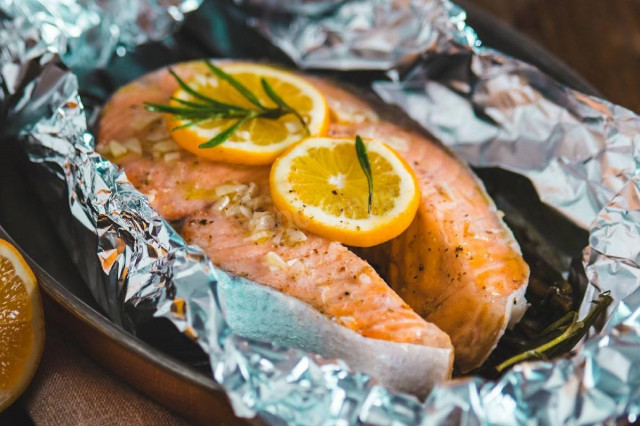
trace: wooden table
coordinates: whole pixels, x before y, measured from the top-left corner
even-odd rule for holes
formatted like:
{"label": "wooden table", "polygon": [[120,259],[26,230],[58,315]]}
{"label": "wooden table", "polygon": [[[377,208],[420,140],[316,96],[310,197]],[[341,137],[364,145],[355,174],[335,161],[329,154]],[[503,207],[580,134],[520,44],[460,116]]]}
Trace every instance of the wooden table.
{"label": "wooden table", "polygon": [[613,102],[640,113],[640,1],[636,0],[465,0],[493,14],[539,43],[573,68],[606,97]]}

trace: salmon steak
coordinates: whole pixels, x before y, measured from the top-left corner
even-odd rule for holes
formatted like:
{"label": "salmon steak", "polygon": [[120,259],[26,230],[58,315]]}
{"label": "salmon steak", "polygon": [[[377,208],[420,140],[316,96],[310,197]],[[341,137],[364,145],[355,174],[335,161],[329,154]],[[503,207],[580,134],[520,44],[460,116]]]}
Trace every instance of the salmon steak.
{"label": "salmon steak", "polygon": [[[421,198],[416,217],[406,231],[386,243],[367,248],[353,248],[301,229],[283,221],[270,196],[269,181],[270,166],[248,166],[206,160],[179,147],[173,141],[162,114],[146,110],[144,102],[167,103],[179,86],[166,67],[148,74],[119,89],[101,111],[96,149],[123,169],[134,186],[147,196],[152,206],[190,243],[202,247],[216,266],[241,278],[227,309],[232,317],[232,305],[245,309],[257,302],[261,308],[252,307],[260,333],[238,326],[237,333],[251,337],[262,337],[345,360],[353,370],[365,372],[392,388],[423,395],[436,383],[450,379],[454,361],[462,373],[481,366],[506,330],[523,316],[527,305],[525,298],[529,269],[514,238],[479,179],[463,162],[422,133],[385,120],[384,114],[352,92],[326,80],[303,75],[325,96],[331,116],[329,136],[352,136],[356,134],[385,140],[411,167],[417,177]],[[171,69],[186,82],[204,72],[201,61],[176,64]],[[306,345],[303,338],[290,338],[293,330],[314,336],[316,344]],[[261,310],[273,309],[273,325],[259,319]],[[266,296],[249,297],[257,291]]]}

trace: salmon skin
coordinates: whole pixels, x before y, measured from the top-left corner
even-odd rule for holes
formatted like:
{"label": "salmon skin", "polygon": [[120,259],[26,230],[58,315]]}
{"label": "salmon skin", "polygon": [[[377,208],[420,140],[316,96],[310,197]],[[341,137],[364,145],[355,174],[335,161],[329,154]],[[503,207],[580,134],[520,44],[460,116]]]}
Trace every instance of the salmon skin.
{"label": "salmon skin", "polygon": [[[179,148],[172,142],[161,115],[144,110],[143,102],[166,103],[178,85],[165,68],[144,76],[118,90],[104,108],[99,125],[97,150],[125,169],[131,183],[148,196],[153,207],[168,220],[179,225],[178,230],[188,242],[204,248],[216,266],[275,291],[269,299],[279,309],[294,300],[310,309],[299,318],[307,318],[310,324],[331,323],[320,326],[327,344],[312,347],[322,355],[343,357],[354,369],[369,373],[394,388],[423,395],[435,383],[451,377],[454,344],[457,362],[463,369],[473,368],[486,358],[509,323],[518,320],[524,312],[528,269],[512,236],[480,183],[465,165],[420,133],[408,131],[380,119],[372,107],[352,94],[324,80],[312,79],[328,100],[332,116],[331,134],[373,136],[388,141],[413,167],[421,184],[422,200],[418,215],[409,229],[391,242],[359,253],[378,267],[387,283],[367,261],[342,244],[297,229],[285,228],[270,200],[268,186],[269,167],[232,165],[204,160]],[[201,62],[189,62],[172,67],[185,81],[207,71]],[[345,347],[364,347],[369,343],[381,342],[371,351],[347,351]]]}

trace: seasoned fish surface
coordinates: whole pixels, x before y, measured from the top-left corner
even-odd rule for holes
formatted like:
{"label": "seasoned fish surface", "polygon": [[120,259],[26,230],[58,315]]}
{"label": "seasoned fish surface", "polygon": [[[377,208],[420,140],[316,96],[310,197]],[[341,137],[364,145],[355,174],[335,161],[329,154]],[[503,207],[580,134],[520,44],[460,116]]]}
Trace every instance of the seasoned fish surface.
{"label": "seasoned fish surface", "polygon": [[[390,379],[381,379],[397,388],[421,394],[435,383],[450,378],[453,362],[453,350],[449,337],[435,325],[424,320],[393,291],[367,262],[339,243],[283,224],[271,202],[268,188],[269,166],[243,166],[207,161],[174,146],[161,115],[146,111],[142,102],[166,102],[178,86],[165,68],[141,78],[120,89],[105,106],[100,123],[97,149],[122,167],[133,185],[148,196],[152,205],[166,219],[174,222],[185,240],[206,250],[214,264],[228,271],[279,291],[305,303],[334,323],[363,337],[399,344],[395,352],[411,355],[395,357],[377,353],[359,354],[360,359],[349,360],[349,352],[331,349],[330,343],[323,355],[344,357],[356,370],[364,364],[364,371],[376,376],[384,368],[402,368],[407,374],[422,378],[416,381],[423,389],[408,389]],[[264,214],[271,223],[269,235],[263,238],[250,228],[256,216]],[[186,80],[194,73],[203,71],[199,63],[187,63],[172,68]],[[114,156],[112,145],[114,141],[121,147],[128,147],[125,153]],[[223,207],[229,203],[242,208],[233,214]],[[393,365],[400,358],[408,365]]]}
{"label": "seasoned fish surface", "polygon": [[[333,123],[329,131],[336,136],[361,135],[385,140],[402,155],[414,169],[419,180],[422,198],[418,214],[410,228],[397,238],[380,246],[357,252],[377,267],[388,283],[367,262],[343,245],[297,229],[269,231],[264,237],[252,230],[256,212],[267,213],[265,221],[276,228],[283,225],[270,201],[268,186],[269,167],[232,165],[203,160],[172,145],[170,136],[160,115],[144,110],[143,101],[165,103],[178,86],[165,68],[147,75],[119,90],[104,109],[99,129],[98,149],[110,156],[112,140],[128,148],[126,154],[110,157],[125,169],[130,180],[140,191],[148,195],[152,204],[164,218],[181,223],[180,231],[186,240],[205,249],[216,265],[304,302],[333,322],[364,337],[403,344],[403,351],[415,345],[441,350],[405,368],[419,368],[419,362],[436,364],[440,369],[429,369],[428,382],[433,383],[450,377],[454,344],[457,364],[465,371],[477,366],[488,356],[509,323],[518,320],[524,312],[528,268],[522,259],[518,246],[478,180],[466,166],[441,147],[421,135],[380,120],[369,104],[325,81],[314,79],[314,84],[325,94],[331,108]],[[185,79],[204,71],[202,64],[193,62],[172,67]],[[244,208],[231,215],[221,206],[226,203]],[[228,199],[240,190],[247,202]]]}

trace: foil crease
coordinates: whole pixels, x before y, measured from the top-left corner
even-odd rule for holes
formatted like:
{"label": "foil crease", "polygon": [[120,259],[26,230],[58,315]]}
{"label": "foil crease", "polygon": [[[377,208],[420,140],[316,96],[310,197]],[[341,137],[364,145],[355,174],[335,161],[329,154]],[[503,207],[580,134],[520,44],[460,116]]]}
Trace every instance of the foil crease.
{"label": "foil crease", "polygon": [[397,105],[465,160],[477,167],[498,166],[526,176],[532,181],[542,200],[586,229],[600,209],[616,194],[635,172],[640,156],[640,122],[635,114],[624,108],[568,88],[528,64],[483,46],[474,31],[465,24],[466,13],[448,0],[423,1],[357,0],[344,3],[328,14],[284,16],[273,13],[273,0],[262,15],[248,17],[248,22],[281,49],[301,68],[351,70],[371,69],[387,71],[392,80],[374,82],[373,89],[384,101]]}
{"label": "foil crease", "polygon": [[[610,290],[616,301],[604,326],[590,337],[572,358],[519,364],[495,382],[472,377],[437,385],[425,401],[387,390],[338,361],[327,360],[305,352],[235,336],[227,324],[218,289],[221,284],[232,284],[238,279],[216,268],[199,248],[189,246],[157,214],[117,168],[94,152],[74,74],[63,65],[60,54],[72,65],[81,55],[68,40],[63,24],[53,33],[12,1],[0,4],[7,17],[0,22],[0,61],[3,116],[21,128],[20,141],[31,162],[50,177],[42,191],[60,196],[65,211],[55,219],[94,296],[114,321],[135,332],[137,310],[150,307],[154,316],[168,318],[179,330],[194,338],[210,357],[213,377],[226,392],[238,416],[261,415],[266,422],[301,424],[446,424],[601,423],[623,418],[634,423],[640,413],[640,296],[638,267],[640,240],[640,180],[635,176],[637,117],[629,111],[564,87],[528,65],[481,47],[473,31],[464,24],[464,12],[449,2],[363,0],[329,5],[320,17],[289,8],[285,15],[273,15],[279,3],[272,1],[266,15],[248,16],[248,20],[301,65],[346,69],[384,69],[396,80],[373,85],[385,100],[396,103],[473,164],[496,165],[521,173],[533,180],[543,200],[585,227],[591,222],[589,244],[584,254],[584,267],[590,283],[583,305],[583,312],[598,291]],[[76,45],[86,52],[95,40],[87,38]],[[134,33],[145,27],[122,21]],[[261,2],[252,0],[247,8],[260,10]]]}
{"label": "foil crease", "polygon": [[121,55],[127,50],[148,41],[160,40],[172,33],[183,20],[185,15],[199,7],[203,0],[148,0],[140,1],[118,0],[101,1],[47,0],[0,0],[0,9],[8,16],[27,21],[35,29],[40,32],[40,42],[52,51],[61,55],[67,65],[77,68],[87,68],[102,67],[106,65],[114,51]]}

